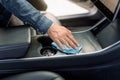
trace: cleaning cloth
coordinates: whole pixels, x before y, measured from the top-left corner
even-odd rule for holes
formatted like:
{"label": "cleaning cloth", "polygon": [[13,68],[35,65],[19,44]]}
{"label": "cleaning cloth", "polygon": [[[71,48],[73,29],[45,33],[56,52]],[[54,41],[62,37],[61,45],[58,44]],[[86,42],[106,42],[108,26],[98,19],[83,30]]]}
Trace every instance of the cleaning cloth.
{"label": "cleaning cloth", "polygon": [[82,44],[81,44],[76,48],[78,49],[69,48],[65,45],[63,43],[64,50],[63,50],[54,42],[52,42],[52,46],[58,50],[59,51],[66,54],[78,54],[82,48]]}

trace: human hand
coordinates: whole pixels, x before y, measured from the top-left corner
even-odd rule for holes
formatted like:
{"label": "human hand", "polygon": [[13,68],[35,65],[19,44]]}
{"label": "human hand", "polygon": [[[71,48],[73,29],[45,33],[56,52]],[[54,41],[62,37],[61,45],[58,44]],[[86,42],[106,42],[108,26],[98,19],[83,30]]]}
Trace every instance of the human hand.
{"label": "human hand", "polygon": [[47,33],[48,33],[49,37],[55,42],[56,42],[61,49],[64,50],[64,48],[62,44],[66,45],[68,48],[73,47],[71,48],[76,49],[79,45],[77,41],[75,39],[70,30],[69,30],[63,26],[57,25],[58,24],[53,24],[49,29]]}

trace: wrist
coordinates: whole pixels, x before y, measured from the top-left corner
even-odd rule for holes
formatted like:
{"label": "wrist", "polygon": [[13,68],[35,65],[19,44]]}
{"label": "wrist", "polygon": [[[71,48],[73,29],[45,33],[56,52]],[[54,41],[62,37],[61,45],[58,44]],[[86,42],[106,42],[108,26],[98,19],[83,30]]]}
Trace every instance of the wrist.
{"label": "wrist", "polygon": [[52,24],[49,28],[47,32],[48,33],[54,30],[54,28],[53,28],[55,24],[53,22]]}

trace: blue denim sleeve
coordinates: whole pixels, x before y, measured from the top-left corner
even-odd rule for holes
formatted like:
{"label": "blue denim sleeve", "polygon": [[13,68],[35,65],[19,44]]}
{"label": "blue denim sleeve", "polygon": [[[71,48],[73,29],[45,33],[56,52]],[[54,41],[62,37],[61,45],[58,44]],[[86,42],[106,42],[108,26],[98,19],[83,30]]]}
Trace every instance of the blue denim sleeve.
{"label": "blue denim sleeve", "polygon": [[24,0],[0,0],[0,3],[9,11],[15,15],[23,21],[28,23],[29,24],[34,28],[39,31],[39,32],[44,34],[45,33],[46,33],[48,29],[49,29],[53,22],[40,13],[40,11],[33,7],[28,1]]}

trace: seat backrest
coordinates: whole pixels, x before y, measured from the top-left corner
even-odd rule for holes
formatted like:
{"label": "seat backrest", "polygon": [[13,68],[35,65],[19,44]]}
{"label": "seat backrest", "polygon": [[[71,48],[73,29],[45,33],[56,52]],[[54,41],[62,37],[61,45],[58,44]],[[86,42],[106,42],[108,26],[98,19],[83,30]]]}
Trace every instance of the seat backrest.
{"label": "seat backrest", "polygon": [[28,2],[29,2],[37,9],[41,11],[45,11],[47,9],[47,5],[44,0],[28,0]]}

